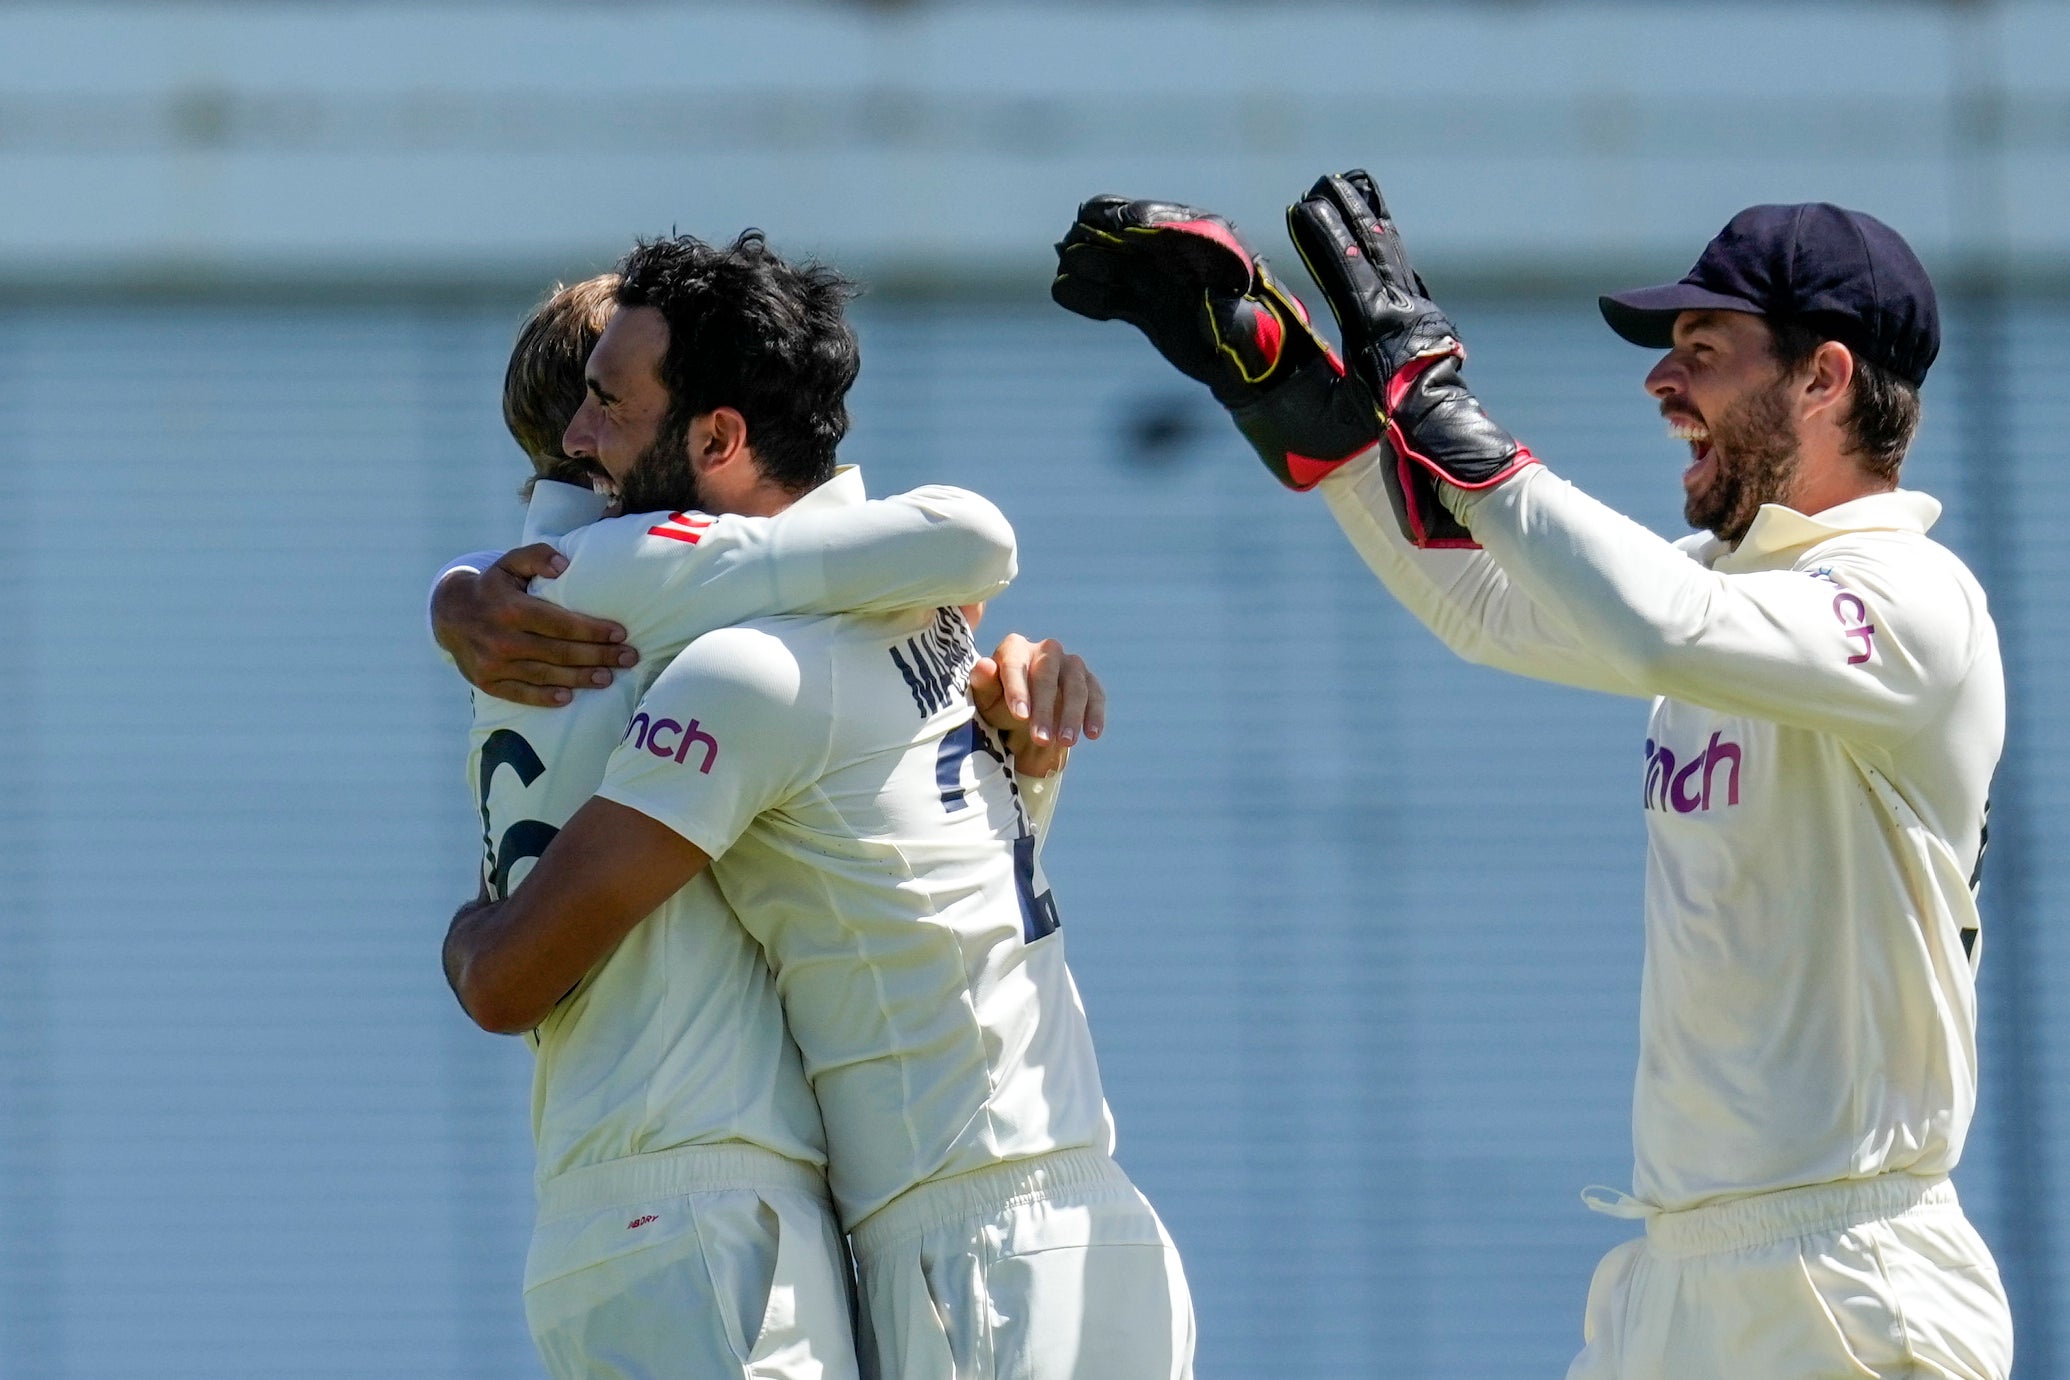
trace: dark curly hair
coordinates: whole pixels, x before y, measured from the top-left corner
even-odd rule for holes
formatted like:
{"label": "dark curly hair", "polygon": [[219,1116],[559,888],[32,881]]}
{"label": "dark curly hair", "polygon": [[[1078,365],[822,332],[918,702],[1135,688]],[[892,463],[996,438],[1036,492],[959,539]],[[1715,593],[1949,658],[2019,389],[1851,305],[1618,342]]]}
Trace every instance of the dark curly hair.
{"label": "dark curly hair", "polygon": [[845,397],[860,369],[859,349],[843,310],[856,291],[852,281],[818,263],[791,264],[771,251],[761,231],[749,228],[723,250],[686,234],[638,243],[621,264],[616,300],[621,307],[653,306],[666,318],[670,336],[660,372],[670,399],[661,434],[686,436],[692,419],[725,405],[744,417],[750,445],[764,475],[794,495],[827,481],[835,468],[835,452],[849,425]]}

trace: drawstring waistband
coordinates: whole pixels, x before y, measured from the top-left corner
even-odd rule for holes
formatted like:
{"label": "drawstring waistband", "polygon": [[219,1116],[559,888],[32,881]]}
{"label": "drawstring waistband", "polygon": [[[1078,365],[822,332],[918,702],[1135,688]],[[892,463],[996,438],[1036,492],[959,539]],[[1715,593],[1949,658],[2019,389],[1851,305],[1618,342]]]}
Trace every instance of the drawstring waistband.
{"label": "drawstring waistband", "polygon": [[1667,1255],[1684,1256],[1760,1246],[1804,1236],[1830,1232],[1896,1216],[1920,1207],[1960,1206],[1953,1185],[1944,1177],[1891,1173],[1872,1178],[1776,1190],[1675,1211],[1597,1184],[1582,1191],[1582,1200],[1593,1212],[1645,1223],[1650,1247]]}
{"label": "drawstring waistband", "polygon": [[1650,1220],[1663,1211],[1658,1205],[1607,1186],[1590,1184],[1581,1191],[1581,1200],[1590,1210],[1608,1216],[1631,1220]]}

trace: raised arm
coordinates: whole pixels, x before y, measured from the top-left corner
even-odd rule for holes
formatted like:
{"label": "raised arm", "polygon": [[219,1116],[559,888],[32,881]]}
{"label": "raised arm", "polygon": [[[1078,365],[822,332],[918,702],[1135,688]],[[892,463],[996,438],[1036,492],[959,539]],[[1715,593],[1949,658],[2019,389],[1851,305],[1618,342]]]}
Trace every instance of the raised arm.
{"label": "raised arm", "polygon": [[[931,485],[883,500],[862,500],[859,478],[846,471],[777,517],[710,516],[696,513],[637,515],[584,524],[528,522],[527,533],[552,537],[560,547],[530,546],[508,553],[485,569],[442,572],[430,600],[434,636],[469,682],[497,697],[535,705],[566,704],[573,690],[609,684],[613,670],[631,666],[642,656],[666,657],[710,629],[769,614],[868,611],[982,602],[1005,589],[1017,571],[1012,527],[994,505],[973,492]],[[571,487],[541,483],[534,492],[533,509],[557,490]]]}
{"label": "raised arm", "polygon": [[933,485],[881,500],[861,500],[860,479],[850,470],[772,518],[690,513],[616,518],[573,532],[562,542],[570,565],[558,579],[535,589],[543,598],[624,624],[628,640],[650,658],[667,658],[706,632],[757,617],[791,613],[874,612],[983,602],[1005,589],[1017,571],[1013,530],[996,507],[973,492]]}
{"label": "raised arm", "polygon": [[[1477,664],[1579,688],[1635,696],[1650,694],[1611,660],[1594,651],[1570,623],[1520,589],[1484,549],[1416,548],[1405,536],[1393,512],[1383,468],[1394,460],[1389,452],[1341,469],[1320,486],[1334,517],[1363,560],[1402,605],[1461,658]],[[1694,562],[1677,551],[1673,556],[1694,568]]]}
{"label": "raised arm", "polygon": [[[1554,476],[1540,471],[1457,503],[1488,551],[1536,603],[1559,611],[1606,660],[1646,692],[1873,742],[1899,741],[1917,732],[1968,672],[1989,634],[1981,593],[1945,552],[1897,531],[1848,532],[1809,546],[1812,568],[1727,573],[1704,568],[1652,533]],[[1931,504],[1922,496],[1902,495],[1884,502]]]}
{"label": "raised arm", "polygon": [[[1660,695],[1872,741],[1889,741],[1913,733],[1975,661],[1988,625],[1972,581],[1948,577],[1954,561],[1917,537],[1933,516],[1886,495],[1897,530],[1848,531],[1780,510],[1776,520],[1796,524],[1762,569],[1756,552],[1740,570],[1712,568],[1549,473],[1485,412],[1458,372],[1464,348],[1410,269],[1376,187],[1356,173],[1321,179],[1288,218],[1312,271],[1344,326],[1351,369],[1381,401],[1394,465],[1380,468],[1406,540],[1449,523],[1483,547],[1443,596],[1500,646],[1524,609],[1548,648],[1563,640],[1592,675],[1643,695]],[[1380,563],[1401,579],[1401,553],[1369,530],[1360,546],[1388,546]],[[1807,569],[1777,569],[1783,552],[1814,553]]]}
{"label": "raised arm", "polygon": [[[1371,568],[1408,609],[1461,656],[1482,664],[1587,688],[1638,693],[1579,644],[1572,631],[1515,592],[1451,516],[1422,493],[1404,494],[1398,457],[1381,439],[1386,426],[1373,392],[1308,325],[1306,310],[1226,219],[1197,208],[1108,196],[1089,199],[1059,246],[1054,300],[1079,315],[1134,324],[1174,367],[1207,385],[1277,480],[1296,490],[1320,486],[1340,524]],[[1342,304],[1332,295],[1348,349],[1369,339],[1352,292]],[[1327,291],[1345,244],[1312,251],[1331,262],[1313,267]],[[1397,245],[1385,271],[1415,279]]]}

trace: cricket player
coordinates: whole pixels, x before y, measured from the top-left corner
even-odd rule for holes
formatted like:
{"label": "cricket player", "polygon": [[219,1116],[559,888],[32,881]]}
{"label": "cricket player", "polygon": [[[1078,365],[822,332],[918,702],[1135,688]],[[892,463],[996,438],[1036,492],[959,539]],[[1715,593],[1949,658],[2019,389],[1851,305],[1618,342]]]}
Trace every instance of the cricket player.
{"label": "cricket player", "polygon": [[[469,1010],[491,1028],[524,1028],[535,1053],[533,1125],[538,1157],[539,1213],[526,1270],[526,1316],[548,1370],[557,1377],[855,1377],[850,1264],[824,1189],[824,1130],[764,959],[707,876],[665,897],[533,1024],[501,1022],[491,1007]],[[608,275],[555,292],[521,331],[506,378],[505,420],[535,462],[527,527],[560,543],[559,574],[541,593],[613,619],[655,669],[695,635],[743,618],[783,611],[884,610],[980,600],[1002,589],[1014,573],[1013,534],[995,508],[978,496],[939,486],[872,503],[847,469],[774,518],[659,512],[598,522],[603,496],[551,477],[581,475],[558,441],[584,393],[583,366],[611,308],[617,277]],[[483,823],[483,895],[501,898],[519,885],[558,830],[595,789],[639,693],[629,675],[557,709],[476,696],[467,765]],[[782,375],[791,351],[749,338],[728,345],[797,393],[795,408],[758,412],[757,429],[774,443],[805,428],[829,454],[839,434],[820,427],[826,396],[840,397],[852,372],[836,361]],[[767,274],[756,285],[768,297],[839,307],[832,288]],[[652,725],[647,743],[688,753],[701,739],[696,723]],[[689,498],[650,476],[628,485],[643,499]],[[765,303],[746,290],[734,297],[734,327]]]}
{"label": "cricket player", "polygon": [[1693,536],[1671,545],[1551,473],[1488,417],[1459,375],[1464,348],[1410,266],[1376,186],[1354,173],[1322,180],[1289,214],[1290,231],[1343,329],[1349,375],[1226,221],[1191,208],[1106,197],[1086,203],[1062,245],[1054,297],[1082,315],[1132,320],[1172,362],[1210,384],[1282,483],[1320,488],[1353,545],[1405,606],[1463,657],[1528,676],[1652,700],[1638,771],[1649,840],[1633,1191],[1599,1204],[1647,1227],[1597,1269],[1571,1380],[1715,1380],[1939,1376],[2002,1380],[2012,1363],[2011,1324],[1996,1267],[1949,1184],[1975,1107],[1978,916],[1973,894],[2005,716],[1999,650],[1982,591],[1961,561],[1927,535],[1940,505],[1897,484],[1940,333],[1931,282],[1901,237],[1873,217],[1827,205],[1755,206],[1731,220],[1681,282],[1602,298],[1603,315],[1623,338],[1665,352],[1644,382],[1689,458],[1682,480]]}
{"label": "cricket player", "polygon": [[[1190,1375],[1194,1324],[1180,1260],[1154,1211],[1112,1159],[1113,1133],[1085,1015],[1064,958],[1058,912],[1040,866],[1038,843],[1055,788],[1028,756],[1043,745],[1032,721],[1004,735],[975,715],[965,691],[976,657],[966,612],[951,606],[917,612],[758,619],[698,638],[653,681],[611,759],[600,792],[569,819],[518,891],[461,917],[466,959],[456,983],[469,1007],[522,1027],[665,898],[709,876],[766,954],[828,1133],[829,1186],[854,1248],[862,1300],[864,1373],[888,1380],[959,1380],[1008,1375],[1038,1380],[1149,1380]],[[712,386],[679,343],[697,328],[711,248],[687,237],[642,245],[626,262],[617,310],[589,362],[591,396],[568,431],[567,450],[622,475],[651,417],[672,453],[686,447],[706,509],[739,512],[765,500],[768,479],[738,412],[710,404]]]}

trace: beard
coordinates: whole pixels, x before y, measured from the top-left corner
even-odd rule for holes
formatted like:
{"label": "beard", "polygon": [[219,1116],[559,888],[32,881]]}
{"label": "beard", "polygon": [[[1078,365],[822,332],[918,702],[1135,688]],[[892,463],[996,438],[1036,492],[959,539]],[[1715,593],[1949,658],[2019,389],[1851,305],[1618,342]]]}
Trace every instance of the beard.
{"label": "beard", "polygon": [[629,514],[699,510],[702,505],[695,472],[688,455],[688,419],[679,420],[672,415],[665,417],[654,440],[635,460],[619,487],[619,510]]}
{"label": "beard", "polygon": [[1798,469],[1800,449],[1786,400],[1787,380],[1781,380],[1753,391],[1724,408],[1709,422],[1712,475],[1708,483],[1685,497],[1685,519],[1693,528],[1708,530],[1727,544],[1736,544],[1745,536],[1763,504],[1787,502]]}

